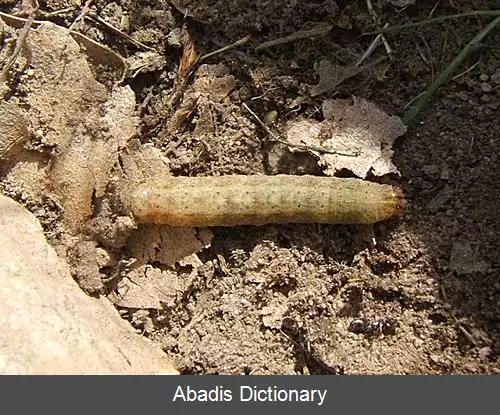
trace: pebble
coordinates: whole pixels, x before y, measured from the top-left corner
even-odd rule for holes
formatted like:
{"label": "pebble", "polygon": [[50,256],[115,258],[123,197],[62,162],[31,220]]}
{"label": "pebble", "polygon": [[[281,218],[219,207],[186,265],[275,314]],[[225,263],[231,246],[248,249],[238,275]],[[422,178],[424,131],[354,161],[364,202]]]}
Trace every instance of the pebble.
{"label": "pebble", "polygon": [[499,85],[500,83],[500,69],[498,69],[491,77],[491,81],[496,84]]}
{"label": "pebble", "polygon": [[271,110],[265,115],[263,121],[265,125],[270,126],[274,124],[277,118],[278,113],[274,110]]}
{"label": "pebble", "polygon": [[415,339],[414,343],[415,347],[419,348],[425,343],[424,340],[423,340],[419,338],[416,339]]}
{"label": "pebble", "polygon": [[492,351],[493,350],[489,347],[482,347],[484,348],[479,349],[478,353],[481,360],[485,360],[491,355]]}
{"label": "pebble", "polygon": [[439,364],[437,363],[441,363],[441,358],[440,356],[435,354],[430,354],[432,355],[429,355],[430,360],[434,363]]}
{"label": "pebble", "polygon": [[481,90],[486,93],[492,92],[493,88],[489,83],[485,82],[481,83]]}
{"label": "pebble", "polygon": [[447,166],[445,166],[447,165],[443,166],[441,171],[440,178],[440,179],[447,180],[450,178],[450,172]]}

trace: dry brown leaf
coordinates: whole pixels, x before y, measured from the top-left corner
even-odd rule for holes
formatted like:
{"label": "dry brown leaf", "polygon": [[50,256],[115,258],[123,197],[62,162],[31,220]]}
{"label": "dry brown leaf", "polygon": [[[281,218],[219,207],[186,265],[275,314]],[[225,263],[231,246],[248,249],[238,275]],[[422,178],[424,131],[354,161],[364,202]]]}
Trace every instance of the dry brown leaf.
{"label": "dry brown leaf", "polygon": [[[159,262],[168,266],[174,266],[176,263],[184,260],[192,263],[192,261],[186,258],[209,246],[211,242],[212,236],[211,232],[207,230],[203,230],[203,237],[199,237],[195,228],[173,228],[168,226],[154,225],[145,225],[140,227],[131,235],[129,242],[129,252],[131,256],[139,260],[142,264],[155,262]],[[207,233],[210,232],[209,237]]]}
{"label": "dry brown leaf", "polygon": [[397,138],[406,132],[406,127],[399,117],[387,115],[374,104],[362,98],[355,97],[351,100],[326,100],[323,104],[323,113],[325,121],[319,122],[310,119],[291,122],[287,127],[287,140],[291,143],[329,148],[356,149],[361,152],[357,157],[332,154],[317,154],[321,166],[325,167],[325,174],[332,176],[337,172],[345,168],[361,178],[366,178],[369,172],[377,176],[398,172],[391,159],[393,154],[392,145]]}
{"label": "dry brown leaf", "polygon": [[167,159],[159,149],[150,145],[142,145],[139,140],[132,140],[126,150],[120,154],[121,163],[124,176],[124,182],[128,184],[141,181],[151,176],[159,173],[168,174],[168,170]]}
{"label": "dry brown leaf", "polygon": [[134,133],[138,120],[135,116],[135,95],[129,87],[115,89],[110,97],[105,86],[95,80],[90,66],[78,43],[70,35],[68,30],[49,22],[45,22],[30,32],[27,41],[30,51],[31,63],[31,71],[24,75],[22,86],[26,101],[30,108],[29,114],[30,123],[37,132],[44,144],[57,147],[57,155],[50,172],[53,191],[59,199],[64,211],[63,222],[71,233],[77,232],[92,212],[92,198],[95,190],[97,196],[102,196],[109,178],[109,174],[117,158],[119,148],[124,146]]}
{"label": "dry brown leaf", "polygon": [[119,149],[124,147],[128,141],[135,133],[138,119],[135,115],[135,95],[129,87],[115,88],[113,94],[103,106],[104,116],[85,120],[85,124],[77,126],[73,131],[73,138],[63,148],[61,152],[56,158],[51,171],[51,176],[53,188],[65,210],[64,219],[69,231],[77,231],[92,214],[92,199],[94,192],[97,197],[102,197],[109,181],[111,171],[118,159]]}
{"label": "dry brown leaf", "polygon": [[336,65],[325,59],[324,59],[319,62],[317,70],[319,77],[319,84],[310,87],[310,93],[312,97],[320,95],[323,93],[331,91],[346,79],[360,72],[360,68],[358,67]]}
{"label": "dry brown leaf", "polygon": [[[111,298],[115,305],[122,307],[142,309],[160,309],[164,305],[171,305],[179,294],[182,294],[186,281],[179,277],[177,272],[170,270],[163,270],[147,265],[142,265],[129,272],[119,283],[117,287],[118,296]],[[191,271],[196,274],[195,270]]]}
{"label": "dry brown leaf", "polygon": [[9,159],[8,172],[3,180],[3,187],[10,192],[15,193],[21,191],[22,199],[33,200],[37,200],[43,197],[44,191],[47,185],[47,178],[46,171],[43,167],[47,160],[41,155],[33,152],[24,157],[21,161],[16,158]]}
{"label": "dry brown leaf", "polygon": [[152,51],[145,52],[141,52],[137,53],[132,56],[127,58],[127,64],[128,68],[127,72],[127,76],[133,78],[140,73],[144,73],[162,70],[166,65],[166,57]]}
{"label": "dry brown leaf", "polygon": [[179,66],[178,74],[179,74],[181,78],[187,78],[191,72],[198,61],[199,57],[196,51],[194,41],[191,37],[187,29],[187,25],[185,23],[182,27],[181,32],[182,54]]}
{"label": "dry brown leaf", "polygon": [[95,80],[90,66],[81,50],[80,45],[69,36],[68,30],[49,22],[45,22],[36,29],[31,31],[27,41],[31,51],[31,66],[33,70],[33,76],[24,80],[25,87],[28,91],[27,101],[34,111],[29,115],[36,128],[43,130],[45,142],[50,145],[65,146],[70,140],[73,134],[73,126],[79,124],[87,117],[98,117],[100,104],[104,103],[108,97],[106,87]]}

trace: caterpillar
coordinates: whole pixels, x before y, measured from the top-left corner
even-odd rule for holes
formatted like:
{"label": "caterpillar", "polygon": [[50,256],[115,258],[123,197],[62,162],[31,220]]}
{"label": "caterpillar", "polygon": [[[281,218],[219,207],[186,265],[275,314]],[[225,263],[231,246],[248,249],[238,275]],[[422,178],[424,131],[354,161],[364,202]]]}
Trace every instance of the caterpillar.
{"label": "caterpillar", "polygon": [[251,176],[233,175],[217,177],[183,177],[161,176],[152,177],[124,191],[122,198],[130,213],[138,223],[153,223],[174,226],[194,226],[198,227],[211,226],[259,225],[275,223],[327,223],[336,224],[373,223],[388,219],[403,212],[405,203],[402,192],[393,186],[374,183],[358,179],[308,176],[293,176],[287,175],[265,176],[257,175]]}

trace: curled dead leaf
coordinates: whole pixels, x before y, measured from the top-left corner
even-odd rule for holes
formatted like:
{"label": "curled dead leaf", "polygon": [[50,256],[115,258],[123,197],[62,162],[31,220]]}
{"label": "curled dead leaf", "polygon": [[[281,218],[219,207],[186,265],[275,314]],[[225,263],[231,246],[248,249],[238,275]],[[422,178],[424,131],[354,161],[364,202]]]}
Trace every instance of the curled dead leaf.
{"label": "curled dead leaf", "polygon": [[377,176],[393,173],[399,173],[392,161],[393,152],[392,147],[395,140],[406,132],[406,127],[400,118],[395,116],[390,116],[366,99],[353,97],[353,99],[341,100],[326,100],[323,104],[324,122],[307,119],[294,121],[289,123],[286,129],[287,139],[290,143],[331,148],[350,148],[359,150],[359,155],[354,157],[338,154],[317,154],[320,166],[325,168],[324,173],[330,176],[343,169],[347,169],[360,178],[366,178],[369,172]]}

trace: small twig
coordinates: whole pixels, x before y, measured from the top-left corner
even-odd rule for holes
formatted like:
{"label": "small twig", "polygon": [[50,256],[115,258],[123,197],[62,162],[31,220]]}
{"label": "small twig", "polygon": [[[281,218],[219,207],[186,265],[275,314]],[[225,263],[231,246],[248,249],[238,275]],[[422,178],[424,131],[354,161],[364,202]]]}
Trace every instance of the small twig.
{"label": "small twig", "polygon": [[481,42],[495,27],[500,21],[500,15],[493,20],[476,35],[460,52],[438,77],[435,80],[427,89],[423,95],[416,101],[416,103],[407,110],[403,118],[403,122],[407,125],[413,121],[421,110],[426,106],[429,101],[434,95],[437,90],[449,79],[451,75],[468,56],[475,46]]}
{"label": "small twig", "polygon": [[432,16],[439,5],[441,0],[437,0],[430,12],[429,11],[428,17],[429,19],[433,17]]}
{"label": "small twig", "polygon": [[97,15],[97,13],[93,11],[88,11],[88,15],[87,18],[92,21],[97,22],[103,25],[111,31],[120,36],[124,38],[132,44],[140,48],[151,51],[154,51],[154,48],[148,46],[138,41],[122,31],[117,28]]}
{"label": "small twig", "polygon": [[[142,48],[150,51],[154,51],[154,49],[138,41],[114,26],[100,17],[96,12],[92,10],[87,7],[86,12],[84,8],[85,14],[82,12],[73,23],[70,28],[75,26],[82,18],[85,18],[103,25],[112,32],[124,38],[132,44],[139,48]],[[75,8],[69,7],[62,9],[58,10],[49,13],[45,13],[45,16],[51,17],[66,13],[73,12]],[[90,6],[90,0],[87,5]]]}
{"label": "small twig", "polygon": [[429,61],[423,52],[417,41],[414,39],[413,41],[418,54],[419,54],[421,58],[426,65],[429,65],[430,62]]}
{"label": "small twig", "polygon": [[90,7],[93,0],[86,0],[86,1],[82,10],[80,14],[78,15],[70,26],[68,30],[69,31],[75,30],[75,28],[79,23],[85,19],[85,17],[90,10]]}
{"label": "small twig", "polygon": [[[371,0],[366,0],[367,10],[368,8],[369,13],[376,24],[378,23],[378,16],[373,7]],[[390,56],[392,53],[392,49],[384,35],[380,32],[380,38],[382,41],[386,50],[386,53]],[[384,26],[384,28],[388,27],[389,25],[387,22]]]}
{"label": "small twig", "polygon": [[320,83],[311,87],[309,91],[311,96],[314,97],[322,94],[331,91],[347,79],[351,78],[365,71],[370,68],[375,66],[389,58],[386,56],[380,56],[369,63],[362,66],[357,66],[337,67],[338,72],[335,79],[331,79],[324,83],[321,83],[321,77],[320,79]]}
{"label": "small twig", "polygon": [[[392,49],[389,44],[386,38],[383,34],[381,34],[382,36],[381,38],[383,43],[386,50],[386,52],[391,58],[392,50]],[[388,27],[389,26],[387,22],[384,26],[384,28]]]}
{"label": "small twig", "polygon": [[470,333],[464,326],[462,322],[452,313],[453,314],[451,314],[457,325],[457,327],[467,338],[474,346],[477,346],[477,343],[475,339]]}
{"label": "small twig", "polygon": [[292,42],[303,39],[319,36],[324,36],[329,33],[333,26],[329,24],[318,24],[317,26],[309,30],[304,30],[298,31],[290,35],[280,38],[268,41],[261,44],[259,46],[255,47],[255,51],[259,51],[280,45]]}
{"label": "small twig", "polygon": [[243,105],[248,112],[252,115],[259,124],[266,132],[269,135],[276,141],[281,143],[289,147],[296,148],[300,150],[321,152],[321,153],[342,155],[347,156],[357,156],[361,153],[359,149],[337,149],[327,148],[316,146],[305,145],[299,144],[294,144],[280,138],[270,130],[268,126],[247,106],[244,102]]}
{"label": "small twig", "polygon": [[424,44],[425,47],[427,51],[428,57],[428,64],[430,65],[431,69],[432,80],[434,80],[435,74],[434,65],[434,61],[433,57],[432,52],[429,45],[424,36],[420,34],[419,36]]}
{"label": "small twig", "polygon": [[209,58],[232,49],[245,44],[249,42],[251,38],[249,35],[233,43],[211,52],[204,55],[199,58],[198,62],[201,62]]}
{"label": "small twig", "polygon": [[74,7],[68,7],[61,9],[53,11],[54,12],[45,13],[45,16],[50,17],[57,16],[63,14],[70,13],[74,11]]}
{"label": "small twig", "polygon": [[377,22],[378,18],[378,17],[375,11],[371,2],[371,0],[366,0],[366,3],[368,11],[374,21]]}
{"label": "small twig", "polygon": [[16,46],[11,56],[6,63],[2,69],[0,76],[0,86],[5,82],[8,73],[14,64],[17,57],[25,44],[30,29],[34,21],[37,10],[34,10],[26,21],[22,30],[17,40]]}
{"label": "small twig", "polygon": [[404,105],[403,110],[405,110],[413,103],[418,99],[425,94],[425,90],[424,92],[422,92],[412,99],[407,103]]}
{"label": "small twig", "polygon": [[443,63],[445,60],[445,51],[447,50],[448,44],[449,29],[447,26],[443,37],[443,43],[441,49],[440,60],[440,64],[444,64]]}
{"label": "small twig", "polygon": [[369,35],[373,35],[381,33],[388,33],[404,29],[422,26],[440,22],[452,19],[475,16],[494,16],[492,17],[500,16],[500,10],[481,10],[477,11],[474,11],[452,15],[442,16],[418,22],[392,26],[385,28],[364,33],[363,36]]}
{"label": "small twig", "polygon": [[280,87],[274,87],[267,90],[260,95],[258,96],[252,97],[251,100],[258,100],[262,98],[269,93],[275,90],[280,89]]}
{"label": "small twig", "polygon": [[480,63],[480,60],[479,60],[470,67],[464,71],[454,76],[452,79],[455,80],[459,78],[472,70]]}
{"label": "small twig", "polygon": [[378,34],[374,39],[368,48],[358,60],[355,64],[354,66],[359,66],[371,55],[378,45],[381,39],[382,35],[383,34]]}

